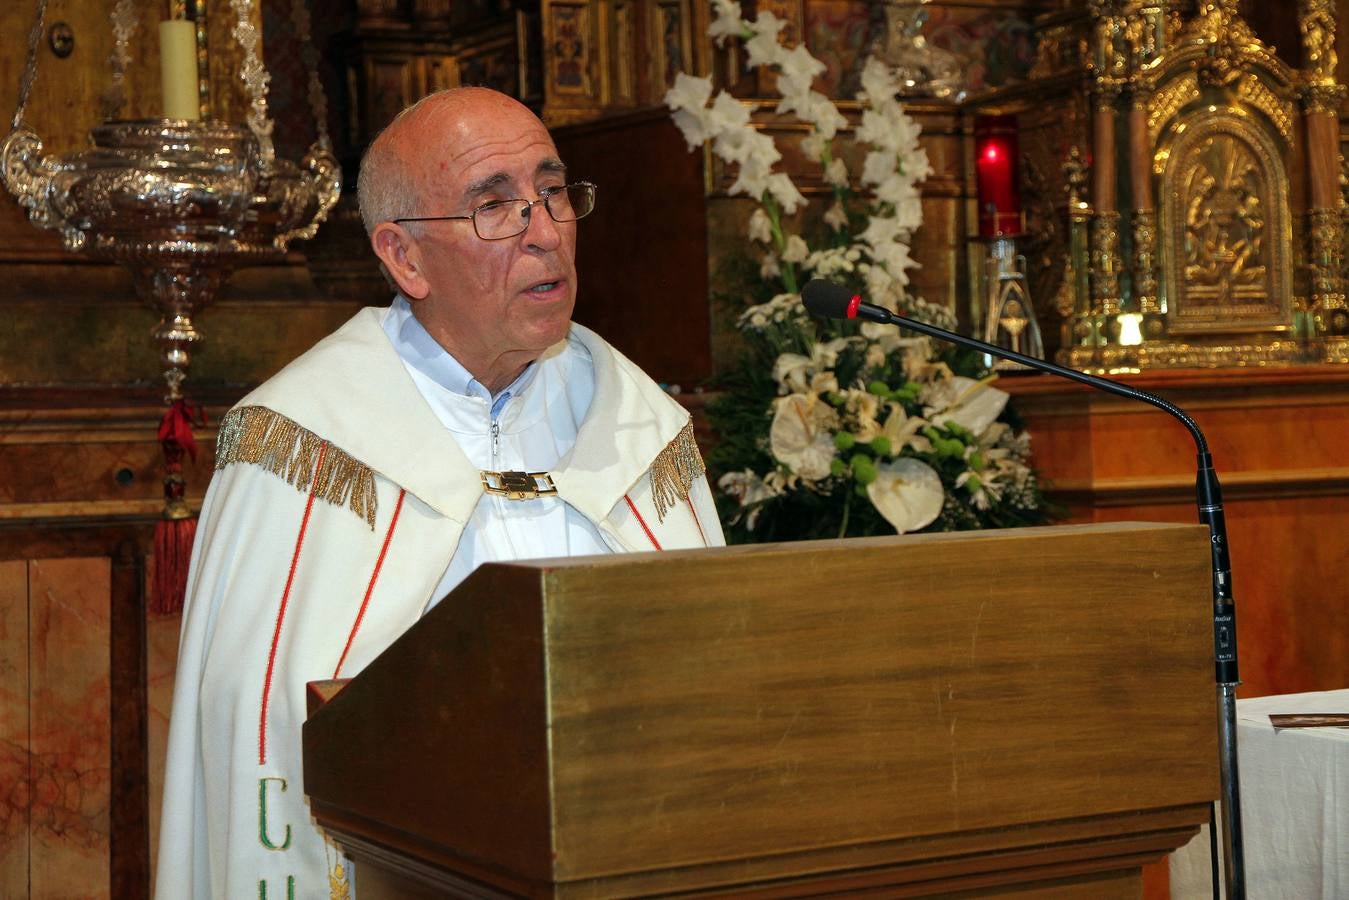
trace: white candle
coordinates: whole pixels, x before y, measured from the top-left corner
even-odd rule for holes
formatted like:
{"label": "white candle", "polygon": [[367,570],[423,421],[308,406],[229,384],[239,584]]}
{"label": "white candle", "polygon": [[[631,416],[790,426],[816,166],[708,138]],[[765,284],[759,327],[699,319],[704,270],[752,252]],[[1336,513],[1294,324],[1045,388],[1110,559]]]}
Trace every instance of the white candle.
{"label": "white candle", "polygon": [[161,77],[165,118],[199,120],[196,34],[195,23],[187,20],[175,19],[160,22]]}

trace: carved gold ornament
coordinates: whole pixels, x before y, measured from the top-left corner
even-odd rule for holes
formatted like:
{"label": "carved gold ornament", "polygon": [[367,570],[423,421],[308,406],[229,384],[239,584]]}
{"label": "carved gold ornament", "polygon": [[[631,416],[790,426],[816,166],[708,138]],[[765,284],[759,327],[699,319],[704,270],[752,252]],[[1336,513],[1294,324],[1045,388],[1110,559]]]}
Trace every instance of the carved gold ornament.
{"label": "carved gold ornament", "polygon": [[1163,182],[1169,186],[1161,232],[1169,236],[1170,265],[1166,272],[1171,334],[1190,332],[1230,333],[1244,331],[1287,330],[1291,309],[1291,235],[1287,178],[1272,137],[1247,118],[1222,109],[1193,117],[1171,147]]}

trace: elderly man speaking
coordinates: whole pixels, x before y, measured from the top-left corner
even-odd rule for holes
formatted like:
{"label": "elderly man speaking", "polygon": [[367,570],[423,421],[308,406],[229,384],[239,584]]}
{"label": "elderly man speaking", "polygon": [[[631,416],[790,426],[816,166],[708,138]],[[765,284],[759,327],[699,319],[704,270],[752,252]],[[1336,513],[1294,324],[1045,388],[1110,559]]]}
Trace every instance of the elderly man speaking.
{"label": "elderly man speaking", "polygon": [[362,163],[358,194],[371,245],[400,291],[389,308],[367,308],[242,400],[221,422],[215,475],[204,504],[191,566],[171,724],[156,888],[159,898],[304,898],[348,895],[350,869],[311,821],[304,799],[300,752],[306,681],[352,676],[366,665],[477,566],[485,561],[718,545],[724,542],[687,414],[639,369],[592,332],[570,321],[578,289],[574,258],[577,223],[595,208],[596,186],[571,179],[546,129],[528,109],[506,96],[480,87],[433,94],[405,111],[375,140]]}

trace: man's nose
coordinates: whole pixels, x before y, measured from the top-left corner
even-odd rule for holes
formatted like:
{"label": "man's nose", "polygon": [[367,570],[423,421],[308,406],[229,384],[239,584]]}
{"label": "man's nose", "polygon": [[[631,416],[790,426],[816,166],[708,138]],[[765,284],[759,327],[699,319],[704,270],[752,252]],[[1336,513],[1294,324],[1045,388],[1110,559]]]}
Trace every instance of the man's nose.
{"label": "man's nose", "polygon": [[532,203],[529,209],[526,229],[524,233],[527,245],[537,247],[544,250],[555,249],[560,242],[560,230],[558,224],[553,218],[548,209],[544,198],[540,198]]}

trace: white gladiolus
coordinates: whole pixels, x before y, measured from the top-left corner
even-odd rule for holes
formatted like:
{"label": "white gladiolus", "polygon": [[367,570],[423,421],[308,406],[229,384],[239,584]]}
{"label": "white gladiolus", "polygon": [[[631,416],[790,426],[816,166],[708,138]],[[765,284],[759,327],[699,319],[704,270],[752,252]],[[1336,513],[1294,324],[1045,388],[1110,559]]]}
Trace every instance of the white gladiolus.
{"label": "white gladiolus", "polygon": [[713,136],[720,136],[740,129],[750,124],[750,111],[746,106],[724,91],[719,92],[706,116],[706,127]]}
{"label": "white gladiolus", "polygon": [[799,44],[788,51],[784,51],[778,60],[782,75],[804,84],[808,88],[815,78],[827,70],[825,64],[811,55],[804,44]]}
{"label": "white gladiolus", "polygon": [[861,78],[861,82],[866,101],[874,107],[893,102],[899,88],[893,72],[890,67],[878,59],[872,57],[867,60]]}
{"label": "white gladiolus", "polygon": [[743,36],[748,29],[747,25],[740,16],[740,4],[734,0],[713,0],[713,6],[715,18],[708,28],[708,34],[718,46],[722,46],[727,37],[736,38]]}
{"label": "white gladiolus", "polygon": [[889,174],[877,182],[876,197],[882,202],[897,206],[902,203],[919,198],[920,194],[912,178],[892,170]]}
{"label": "white gladiolus", "polygon": [[847,212],[842,203],[836,201],[826,212],[823,217],[824,222],[836,231],[840,231],[846,228],[849,223],[849,218]]}
{"label": "white gladiolus", "polygon": [[703,126],[702,117],[696,112],[685,109],[680,109],[672,112],[672,119],[681,132],[690,150],[700,147],[708,140],[709,136]]}
{"label": "white gladiolus", "polygon": [[859,236],[861,240],[870,245],[873,249],[894,241],[900,236],[900,229],[896,222],[890,218],[873,216],[869,221],[867,226]]}
{"label": "white gladiolus", "polygon": [[805,261],[809,254],[809,247],[800,236],[794,234],[787,237],[781,257],[784,262],[794,263],[800,263]]}
{"label": "white gladiolus", "polygon": [[898,159],[897,153],[892,150],[877,150],[867,154],[863,166],[863,170],[860,177],[863,184],[876,185],[894,177]]}
{"label": "white gladiolus", "polygon": [[845,161],[840,158],[834,158],[824,170],[824,181],[834,187],[846,188],[849,183],[849,174]]}
{"label": "white gladiolus", "polygon": [[695,78],[681,72],[676,75],[675,85],[665,94],[664,101],[673,111],[673,118],[691,149],[701,146],[711,137],[704,124],[705,106],[711,94],[712,86],[710,78]]}
{"label": "white gladiolus", "polygon": [[762,207],[756,207],[749,220],[748,227],[748,237],[752,241],[768,244],[772,242],[772,233],[771,220]]}
{"label": "white gladiolus", "polygon": [[702,110],[711,96],[712,86],[711,77],[701,78],[690,76],[681,71],[677,73],[674,85],[665,93],[664,102],[673,109],[683,109]]}
{"label": "white gladiolus", "polygon": [[757,20],[748,27],[756,33],[744,45],[747,56],[747,67],[754,68],[765,65],[775,65],[787,53],[778,40],[778,34],[787,24],[785,20],[778,19],[771,11],[766,10],[759,13]]}
{"label": "white gladiolus", "polygon": [[797,209],[806,203],[804,197],[785,173],[778,172],[771,174],[768,178],[767,190],[774,198],[783,212],[788,215],[795,213]]}

